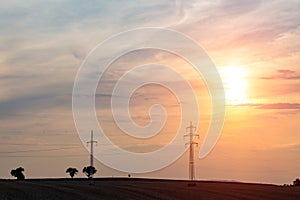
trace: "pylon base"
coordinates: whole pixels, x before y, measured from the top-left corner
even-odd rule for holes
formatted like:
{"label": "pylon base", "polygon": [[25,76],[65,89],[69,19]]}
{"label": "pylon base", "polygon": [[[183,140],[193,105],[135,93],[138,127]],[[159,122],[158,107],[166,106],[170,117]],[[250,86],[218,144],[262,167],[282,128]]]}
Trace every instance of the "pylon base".
{"label": "pylon base", "polygon": [[188,182],[188,187],[192,187],[196,186],[196,183],[194,182],[190,182],[189,184]]}

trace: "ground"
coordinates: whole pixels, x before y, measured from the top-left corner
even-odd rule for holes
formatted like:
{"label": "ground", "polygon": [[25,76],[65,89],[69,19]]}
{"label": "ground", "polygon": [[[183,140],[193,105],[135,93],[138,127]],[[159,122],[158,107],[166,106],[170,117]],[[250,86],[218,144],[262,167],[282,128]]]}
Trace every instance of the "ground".
{"label": "ground", "polygon": [[35,179],[22,181],[4,180],[0,180],[0,199],[20,199],[24,200],[39,199],[45,199],[49,200],[56,199],[86,199],[90,200],[95,199],[129,199],[133,200],[162,199],[168,199],[173,200],[180,199],[215,200],[219,199],[226,200],[233,200],[237,199],[250,200],[262,200],[266,199],[279,200],[300,200],[300,187],[294,187],[259,184],[242,183],[220,182],[198,181],[195,186],[188,186],[188,182],[184,181],[166,180],[141,179],[125,178],[102,178],[95,180],[94,185],[90,185],[86,179]]}

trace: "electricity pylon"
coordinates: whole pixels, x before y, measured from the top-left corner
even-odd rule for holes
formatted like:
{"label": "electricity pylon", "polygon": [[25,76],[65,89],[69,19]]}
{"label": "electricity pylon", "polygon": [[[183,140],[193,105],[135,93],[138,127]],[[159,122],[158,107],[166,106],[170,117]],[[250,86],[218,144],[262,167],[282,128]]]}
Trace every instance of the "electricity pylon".
{"label": "electricity pylon", "polygon": [[87,145],[90,144],[90,166],[94,167],[93,166],[93,144],[98,142],[96,141],[94,141],[93,138],[93,130],[91,130],[91,140],[87,142]]}
{"label": "electricity pylon", "polygon": [[93,176],[94,172],[92,172],[94,163],[93,160],[94,162],[93,158],[94,160],[93,155],[93,144],[96,143],[97,145],[97,141],[94,141],[93,138],[93,130],[91,130],[91,140],[87,142],[87,145],[91,144],[90,145],[90,167],[91,165],[90,169],[91,170],[90,173],[89,181],[90,179],[90,184],[93,184]]}
{"label": "electricity pylon", "polygon": [[[186,131],[190,133],[187,134],[183,136],[188,137],[189,137],[189,142],[185,144],[188,145],[189,145],[189,179],[190,181],[194,181],[195,179],[195,174],[194,157],[194,145],[196,145],[197,147],[198,143],[196,142],[194,142],[194,137],[199,137],[199,135],[198,134],[194,134],[194,132],[196,129],[196,127],[192,125],[192,122],[190,122],[190,127],[189,125],[186,129]],[[196,185],[194,184],[196,183],[192,184],[192,183],[188,185]]]}

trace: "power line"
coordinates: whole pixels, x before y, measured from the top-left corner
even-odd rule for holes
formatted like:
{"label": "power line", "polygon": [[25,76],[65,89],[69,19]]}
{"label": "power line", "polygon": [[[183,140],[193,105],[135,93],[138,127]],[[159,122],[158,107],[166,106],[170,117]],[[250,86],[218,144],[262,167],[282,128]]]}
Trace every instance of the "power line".
{"label": "power line", "polygon": [[64,136],[64,135],[68,136],[73,135],[77,135],[77,132],[75,131],[56,130],[50,130],[34,131],[28,130],[29,131],[20,130],[5,130],[5,133],[11,135],[21,135],[26,134],[30,131],[32,135],[45,136]]}
{"label": "power line", "polygon": [[[87,155],[85,154],[81,154],[75,155],[77,154],[73,154],[69,155],[0,155],[1,158],[18,157],[31,157],[33,158],[38,157],[36,158],[45,157],[55,157],[53,158],[58,157],[84,157]],[[114,156],[115,155],[120,155],[123,153],[103,153],[100,155],[106,156],[110,156],[110,155]]]}
{"label": "power line", "polygon": [[5,156],[0,155],[0,158],[24,158],[22,157],[27,158],[27,157],[32,158],[43,158],[45,157],[50,158],[54,158],[69,157],[84,157],[87,155],[3,155]]}
{"label": "power line", "polygon": [[41,146],[79,146],[79,145],[75,143],[71,144],[73,143],[56,143],[58,144],[52,143],[53,144],[45,143],[14,143],[0,142],[0,145],[5,145],[20,146],[33,146],[31,145],[38,146],[36,145]]}
{"label": "power line", "polygon": [[0,154],[2,154],[9,153],[7,154],[14,153],[19,153],[34,152],[43,152],[50,151],[63,150],[68,149],[81,148],[79,147],[63,147],[61,148],[45,149],[40,149],[28,150],[12,151],[0,152]]}
{"label": "power line", "polygon": [[[36,145],[41,146],[80,146],[82,145],[81,141],[80,143],[52,143],[53,144],[45,143],[16,143],[4,142],[0,142],[0,145],[10,145],[14,146],[12,145],[19,146],[38,146]],[[111,146],[110,144],[104,143],[99,143],[99,145],[106,146]],[[131,143],[134,144],[141,144],[139,143]]]}

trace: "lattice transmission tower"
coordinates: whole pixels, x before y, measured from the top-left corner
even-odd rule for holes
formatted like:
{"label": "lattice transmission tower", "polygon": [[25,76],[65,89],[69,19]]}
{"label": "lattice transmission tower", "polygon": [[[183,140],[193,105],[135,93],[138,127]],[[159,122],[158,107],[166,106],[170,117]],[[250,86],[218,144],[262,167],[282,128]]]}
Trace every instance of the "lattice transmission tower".
{"label": "lattice transmission tower", "polygon": [[189,180],[192,182],[188,185],[195,185],[195,183],[191,183],[195,180],[195,174],[194,157],[194,148],[195,144],[197,147],[198,143],[196,142],[194,142],[194,138],[199,136],[198,134],[194,134],[194,131],[196,131],[196,127],[194,126],[193,125],[191,121],[190,124],[187,128],[186,126],[186,130],[188,134],[184,135],[185,137],[189,137],[189,142],[185,144],[188,145],[189,145]]}

